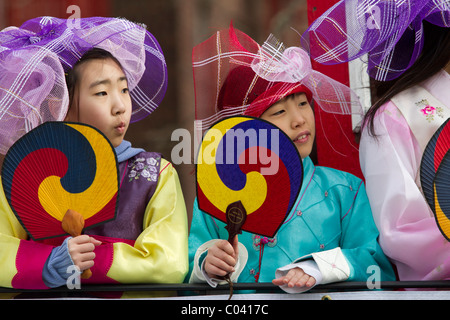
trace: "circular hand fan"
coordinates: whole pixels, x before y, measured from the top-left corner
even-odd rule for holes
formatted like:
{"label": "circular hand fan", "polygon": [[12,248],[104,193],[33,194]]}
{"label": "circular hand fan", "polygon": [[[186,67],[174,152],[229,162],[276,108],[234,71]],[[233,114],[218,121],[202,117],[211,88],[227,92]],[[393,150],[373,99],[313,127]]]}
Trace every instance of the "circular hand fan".
{"label": "circular hand fan", "polygon": [[[197,195],[199,208],[214,217],[226,223],[230,239],[242,230],[270,237],[274,236],[292,208],[301,188],[303,176],[303,170],[301,158],[296,147],[288,136],[277,127],[266,121],[255,118],[243,116],[237,116],[224,119],[216,123],[206,132],[199,150],[196,167],[197,181]],[[231,227],[237,223],[236,228]]]}
{"label": "circular hand fan", "polygon": [[448,152],[450,148],[450,124],[449,119],[438,129],[430,140],[425,149],[421,162],[420,174],[422,189],[426,199],[435,216],[438,227],[445,238],[450,241],[450,153]]}
{"label": "circular hand fan", "polygon": [[69,234],[73,236],[81,234],[81,229],[95,226],[115,218],[118,195],[119,182],[117,161],[114,149],[105,136],[95,128],[84,124],[64,122],[47,122],[32,130],[22,137],[7,151],[2,170],[2,183],[6,197],[14,213],[26,231],[33,240],[40,240]]}

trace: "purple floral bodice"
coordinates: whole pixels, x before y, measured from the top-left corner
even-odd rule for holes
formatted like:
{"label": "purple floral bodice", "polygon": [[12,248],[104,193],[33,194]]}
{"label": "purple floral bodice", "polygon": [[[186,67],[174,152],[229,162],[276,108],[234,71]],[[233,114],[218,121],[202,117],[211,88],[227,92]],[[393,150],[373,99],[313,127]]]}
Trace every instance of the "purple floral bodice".
{"label": "purple floral bodice", "polygon": [[119,163],[119,176],[120,182],[118,208],[115,219],[101,225],[85,230],[86,234],[125,239],[134,240],[143,232],[143,220],[146,207],[156,189],[160,170],[161,154],[153,152],[142,152],[137,155],[125,161]]}

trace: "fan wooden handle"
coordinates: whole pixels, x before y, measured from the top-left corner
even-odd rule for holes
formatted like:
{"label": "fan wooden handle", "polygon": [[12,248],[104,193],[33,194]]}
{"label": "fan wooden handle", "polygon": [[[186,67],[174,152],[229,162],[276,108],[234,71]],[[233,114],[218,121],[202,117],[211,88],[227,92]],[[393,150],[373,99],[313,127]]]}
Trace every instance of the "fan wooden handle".
{"label": "fan wooden handle", "polygon": [[[68,209],[63,218],[62,223],[62,229],[73,237],[80,236],[84,226],[84,219],[82,215],[76,211],[71,209]],[[90,269],[86,269],[81,273],[81,278],[86,279],[90,278],[92,276],[92,272]]]}
{"label": "fan wooden handle", "polygon": [[246,221],[247,213],[241,201],[237,201],[228,205],[226,212],[226,228],[229,235],[228,240],[231,244],[235,236],[242,233],[242,227]]}
{"label": "fan wooden handle", "polygon": [[[226,211],[226,228],[229,234],[228,241],[231,244],[233,244],[233,240],[235,236],[242,233],[242,227],[246,220],[247,214],[245,209],[241,201],[237,201],[228,205]],[[230,274],[227,274],[222,278],[227,281],[230,287],[230,294],[228,300],[230,300],[233,294],[233,284],[230,278]]]}

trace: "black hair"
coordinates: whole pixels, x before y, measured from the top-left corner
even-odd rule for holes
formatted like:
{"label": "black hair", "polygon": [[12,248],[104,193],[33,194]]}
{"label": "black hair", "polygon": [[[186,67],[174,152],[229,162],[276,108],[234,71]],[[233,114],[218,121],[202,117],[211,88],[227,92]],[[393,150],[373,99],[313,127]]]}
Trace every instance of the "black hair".
{"label": "black hair", "polygon": [[66,82],[68,90],[69,96],[69,109],[71,105],[74,97],[76,84],[78,83],[80,76],[77,71],[79,66],[89,61],[94,60],[103,60],[112,59],[116,63],[123,69],[120,63],[109,51],[99,48],[93,48],[84,53],[82,57],[74,64],[73,68],[69,70],[66,76]]}
{"label": "black hair", "polygon": [[450,28],[439,27],[424,20],[423,24],[424,30],[424,45],[421,54],[413,65],[404,73],[399,77],[393,80],[383,82],[372,80],[373,95],[376,101],[368,111],[365,116],[364,121],[364,125],[368,125],[369,132],[372,136],[376,136],[374,128],[374,118],[379,108],[397,94],[422,82],[430,78],[444,68],[450,61]]}

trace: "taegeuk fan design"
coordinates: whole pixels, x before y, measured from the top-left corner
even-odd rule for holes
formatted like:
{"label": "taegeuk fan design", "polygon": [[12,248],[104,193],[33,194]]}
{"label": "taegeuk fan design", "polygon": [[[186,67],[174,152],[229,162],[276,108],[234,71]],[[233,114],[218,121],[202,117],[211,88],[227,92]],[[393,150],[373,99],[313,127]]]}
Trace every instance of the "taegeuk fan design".
{"label": "taegeuk fan design", "polygon": [[[47,122],[32,130],[22,137],[7,151],[2,170],[2,182],[5,194],[12,210],[33,241],[70,234],[75,236],[81,233],[81,229],[95,226],[115,218],[118,196],[119,182],[117,160],[113,147],[103,134],[95,128],[84,124],[64,122]],[[80,229],[76,234],[72,234],[75,227]]]}
{"label": "taegeuk fan design", "polygon": [[424,152],[421,162],[420,174],[422,189],[426,199],[435,216],[438,227],[445,238],[450,241],[450,152],[450,124],[449,119],[437,130],[427,145]]}
{"label": "taegeuk fan design", "polygon": [[242,230],[268,237],[274,236],[294,205],[301,188],[303,176],[303,170],[301,158],[296,147],[290,138],[286,135],[279,128],[268,122],[257,118],[242,116],[234,116],[219,121],[206,132],[199,150],[196,167],[197,181],[197,196],[199,208],[214,217],[226,223],[229,235],[229,239]]}

